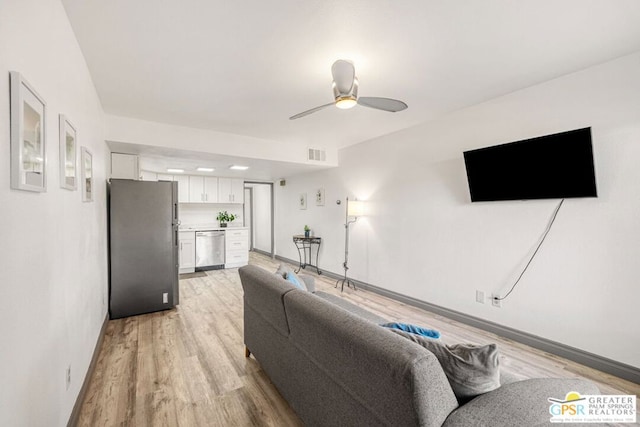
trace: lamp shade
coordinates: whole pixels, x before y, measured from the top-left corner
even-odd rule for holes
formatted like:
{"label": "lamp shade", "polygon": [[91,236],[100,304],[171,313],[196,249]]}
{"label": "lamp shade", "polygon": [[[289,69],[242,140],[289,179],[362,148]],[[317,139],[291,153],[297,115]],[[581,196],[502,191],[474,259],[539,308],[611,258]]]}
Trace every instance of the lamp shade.
{"label": "lamp shade", "polygon": [[347,214],[349,216],[356,217],[363,216],[364,214],[364,203],[365,202],[356,200],[352,201],[350,200],[348,201]]}

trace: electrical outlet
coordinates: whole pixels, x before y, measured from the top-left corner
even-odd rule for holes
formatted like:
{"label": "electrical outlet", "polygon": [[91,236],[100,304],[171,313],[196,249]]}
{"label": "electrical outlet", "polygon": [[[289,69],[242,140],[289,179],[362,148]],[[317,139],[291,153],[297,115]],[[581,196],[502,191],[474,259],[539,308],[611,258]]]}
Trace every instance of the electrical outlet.
{"label": "electrical outlet", "polygon": [[65,378],[66,390],[68,390],[70,386],[71,380],[71,366],[69,365],[66,370]]}
{"label": "electrical outlet", "polygon": [[492,294],[491,298],[492,300],[492,306],[495,307],[500,308],[501,306],[501,302],[502,302],[499,298],[501,297],[497,294]]}
{"label": "electrical outlet", "polygon": [[485,294],[483,291],[477,290],[476,291],[476,302],[483,304],[485,303]]}
{"label": "electrical outlet", "polygon": [[166,304],[168,303],[168,293],[163,293],[163,303]]}

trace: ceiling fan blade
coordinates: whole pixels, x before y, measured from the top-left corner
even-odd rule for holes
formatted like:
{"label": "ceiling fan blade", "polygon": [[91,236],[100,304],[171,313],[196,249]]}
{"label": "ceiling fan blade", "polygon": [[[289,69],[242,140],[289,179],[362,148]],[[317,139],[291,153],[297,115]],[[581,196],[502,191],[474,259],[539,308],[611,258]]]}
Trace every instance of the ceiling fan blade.
{"label": "ceiling fan blade", "polygon": [[407,104],[401,101],[393,99],[377,97],[361,97],[356,101],[360,105],[390,112],[396,112],[401,111],[408,108]]}
{"label": "ceiling fan blade", "polygon": [[334,83],[336,88],[340,94],[349,94],[351,91],[355,77],[355,69],[352,63],[348,61],[344,60],[336,60],[333,65],[331,69]]}
{"label": "ceiling fan blade", "polygon": [[297,114],[289,118],[290,120],[294,120],[308,115],[327,107],[336,104],[333,102],[324,105],[313,108]]}

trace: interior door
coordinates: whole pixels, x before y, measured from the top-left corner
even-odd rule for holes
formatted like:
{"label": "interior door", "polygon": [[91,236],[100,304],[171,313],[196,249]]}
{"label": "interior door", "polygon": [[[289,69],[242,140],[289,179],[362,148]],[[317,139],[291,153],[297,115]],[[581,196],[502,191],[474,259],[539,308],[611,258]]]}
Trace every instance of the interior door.
{"label": "interior door", "polygon": [[249,237],[249,251],[253,250],[253,245],[254,241],[253,236],[253,229],[252,192],[252,188],[244,188],[244,226],[248,227]]}

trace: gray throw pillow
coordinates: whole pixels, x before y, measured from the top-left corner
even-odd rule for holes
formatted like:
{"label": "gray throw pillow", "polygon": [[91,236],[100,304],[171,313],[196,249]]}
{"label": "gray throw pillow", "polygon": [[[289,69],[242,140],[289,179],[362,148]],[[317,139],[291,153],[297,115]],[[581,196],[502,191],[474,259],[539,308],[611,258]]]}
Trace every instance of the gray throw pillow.
{"label": "gray throw pillow", "polygon": [[426,338],[398,330],[392,329],[390,330],[422,346],[434,354],[440,363],[459,402],[463,403],[479,395],[496,389],[500,387],[500,374],[498,353],[496,344],[492,344],[481,346],[470,344],[464,344],[446,345],[436,340]]}
{"label": "gray throw pillow", "polygon": [[295,286],[301,289],[306,291],[308,290],[305,281],[300,278],[295,272],[288,267],[282,264],[280,264],[275,274],[290,282]]}
{"label": "gray throw pillow", "polygon": [[277,275],[278,275],[284,279],[286,279],[287,267],[281,264],[278,267],[278,268],[275,273]]}

